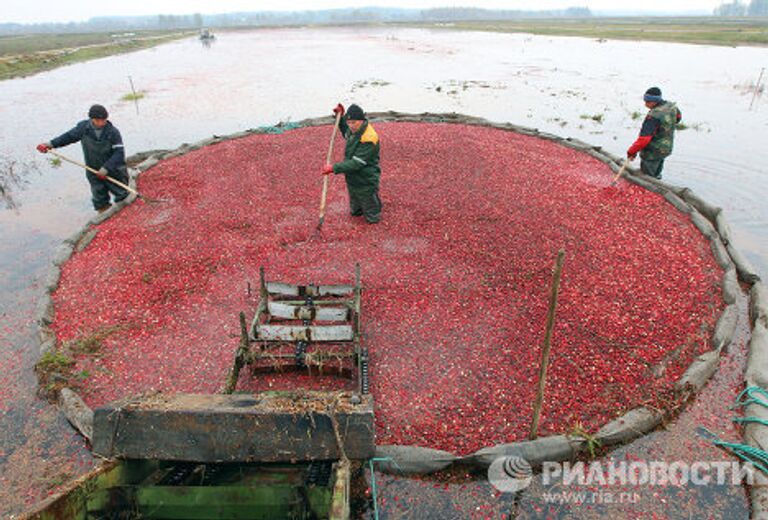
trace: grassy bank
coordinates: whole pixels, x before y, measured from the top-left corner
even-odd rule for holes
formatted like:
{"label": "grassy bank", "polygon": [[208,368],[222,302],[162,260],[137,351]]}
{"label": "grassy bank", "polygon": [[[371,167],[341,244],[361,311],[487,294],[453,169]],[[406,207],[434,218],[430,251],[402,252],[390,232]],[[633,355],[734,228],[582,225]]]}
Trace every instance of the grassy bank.
{"label": "grassy bank", "polygon": [[130,33],[116,36],[112,33],[62,34],[42,34],[0,37],[0,80],[31,75],[46,70],[69,64],[152,47],[173,40],[196,34],[195,31],[154,31]]}
{"label": "grassy bank", "polygon": [[427,24],[419,25],[423,27],[438,28],[450,30],[468,30],[560,36],[573,36],[600,39],[646,40],[682,43],[722,45],[728,46],[747,45],[768,46],[768,18],[748,18],[734,19],[701,17],[679,18],[639,18],[539,19],[500,21],[473,21]]}

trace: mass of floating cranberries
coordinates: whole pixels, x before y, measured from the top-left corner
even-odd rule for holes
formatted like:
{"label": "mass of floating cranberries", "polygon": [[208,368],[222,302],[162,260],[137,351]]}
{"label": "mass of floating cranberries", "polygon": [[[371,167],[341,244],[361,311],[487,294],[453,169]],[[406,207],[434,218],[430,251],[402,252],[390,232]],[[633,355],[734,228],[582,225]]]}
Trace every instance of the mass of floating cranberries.
{"label": "mass of floating cranberries", "polygon": [[[100,225],[94,241],[64,265],[60,287],[55,293],[55,330],[62,345],[97,334],[102,340],[97,350],[76,354],[81,393],[89,405],[98,406],[118,398],[152,391],[213,393],[222,389],[239,340],[239,311],[252,318],[257,303],[259,267],[264,266],[268,279],[293,283],[352,283],[355,263],[361,264],[363,285],[362,328],[371,356],[371,391],[375,399],[377,443],[422,445],[461,453],[525,438],[530,424],[554,262],[558,249],[566,250],[540,434],[568,432],[578,421],[589,431],[637,405],[657,403],[695,357],[708,349],[708,339],[722,304],[719,289],[721,275],[705,239],[686,218],[657,195],[623,181],[611,188],[612,171],[597,159],[546,140],[485,127],[402,122],[374,124],[381,139],[383,221],[375,226],[350,215],[344,177],[332,176],[323,231],[315,237],[322,181],[321,174],[332,126],[302,128],[279,134],[258,134],[216,144],[160,163],[140,176],[139,189],[147,196],[166,199],[161,205],[137,202]],[[297,387],[321,389],[350,388],[350,382],[340,377],[311,377],[303,373],[255,374],[243,370],[237,389],[244,392]],[[342,159],[343,141],[336,140],[335,160]]]}

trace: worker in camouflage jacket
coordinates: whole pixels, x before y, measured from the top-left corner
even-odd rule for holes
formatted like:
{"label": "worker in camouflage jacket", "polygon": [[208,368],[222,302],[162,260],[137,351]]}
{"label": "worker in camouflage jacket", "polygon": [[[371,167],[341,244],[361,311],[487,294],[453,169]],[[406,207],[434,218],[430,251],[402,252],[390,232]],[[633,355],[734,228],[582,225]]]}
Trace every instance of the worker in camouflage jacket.
{"label": "worker in camouflage jacket", "polygon": [[341,115],[339,126],[340,130],[346,141],[344,160],[333,164],[326,164],[322,172],[325,176],[331,173],[344,174],[348,191],[352,216],[363,216],[368,223],[378,223],[381,218],[382,205],[379,195],[380,170],[379,163],[379,157],[380,145],[377,133],[367,120],[364,111],[357,105],[351,104],[345,114],[343,105],[339,103],[332,111],[336,116]]}
{"label": "worker in camouflage jacket", "polygon": [[650,109],[641,128],[639,136],[627,151],[628,160],[634,160],[639,151],[641,158],[641,171],[645,174],[660,180],[665,158],[671,154],[673,148],[675,128],[681,119],[681,113],[675,103],[664,100],[660,88],[652,87],[647,90],[643,97],[646,107]]}
{"label": "worker in camouflage jacket", "polygon": [[88,114],[88,119],[81,121],[72,129],[46,143],[40,143],[36,149],[42,153],[47,153],[50,149],[62,147],[79,141],[82,147],[86,165],[99,173],[94,173],[86,170],[86,177],[90,184],[93,207],[101,213],[110,207],[110,192],[116,204],[126,198],[128,193],[125,189],[107,180],[108,176],[125,184],[129,182],[125,160],[124,146],[120,132],[108,119],[108,113],[105,107],[97,104],[90,107]]}

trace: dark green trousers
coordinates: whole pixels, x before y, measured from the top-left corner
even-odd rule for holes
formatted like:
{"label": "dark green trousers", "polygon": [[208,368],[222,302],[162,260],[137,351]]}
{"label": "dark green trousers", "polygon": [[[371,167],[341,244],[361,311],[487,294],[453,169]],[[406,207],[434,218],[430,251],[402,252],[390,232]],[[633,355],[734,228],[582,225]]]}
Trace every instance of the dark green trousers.
{"label": "dark green trousers", "polygon": [[661,180],[662,175],[661,174],[663,168],[664,162],[664,158],[656,159],[649,159],[641,158],[641,162],[640,166],[642,173]]}
{"label": "dark green trousers", "polygon": [[352,187],[347,184],[350,203],[350,209],[352,216],[364,216],[367,222],[372,223],[376,223],[381,220],[382,204],[378,192],[378,187],[372,188],[366,188]]}
{"label": "dark green trousers", "polygon": [[[129,194],[127,190],[111,182],[101,179],[90,171],[86,171],[86,176],[91,188],[92,202],[94,209],[98,210],[110,206],[110,193],[116,203],[125,199]],[[116,172],[111,172],[107,175],[125,184],[129,184],[129,176],[124,166]]]}

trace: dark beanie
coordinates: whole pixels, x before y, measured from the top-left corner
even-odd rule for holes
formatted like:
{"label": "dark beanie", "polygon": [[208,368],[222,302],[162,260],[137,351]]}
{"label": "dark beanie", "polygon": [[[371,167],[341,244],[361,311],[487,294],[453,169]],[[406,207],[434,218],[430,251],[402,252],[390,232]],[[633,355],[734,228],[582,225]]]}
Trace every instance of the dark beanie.
{"label": "dark beanie", "polygon": [[348,107],[347,113],[347,118],[351,120],[365,120],[365,114],[363,110],[357,104],[353,104]]}
{"label": "dark beanie", "polygon": [[88,112],[88,117],[94,119],[108,119],[108,112],[104,106],[97,104],[93,104],[90,108]]}
{"label": "dark beanie", "polygon": [[651,87],[645,92],[644,97],[644,101],[653,102],[658,102],[662,101],[662,94],[661,90],[657,87]]}

